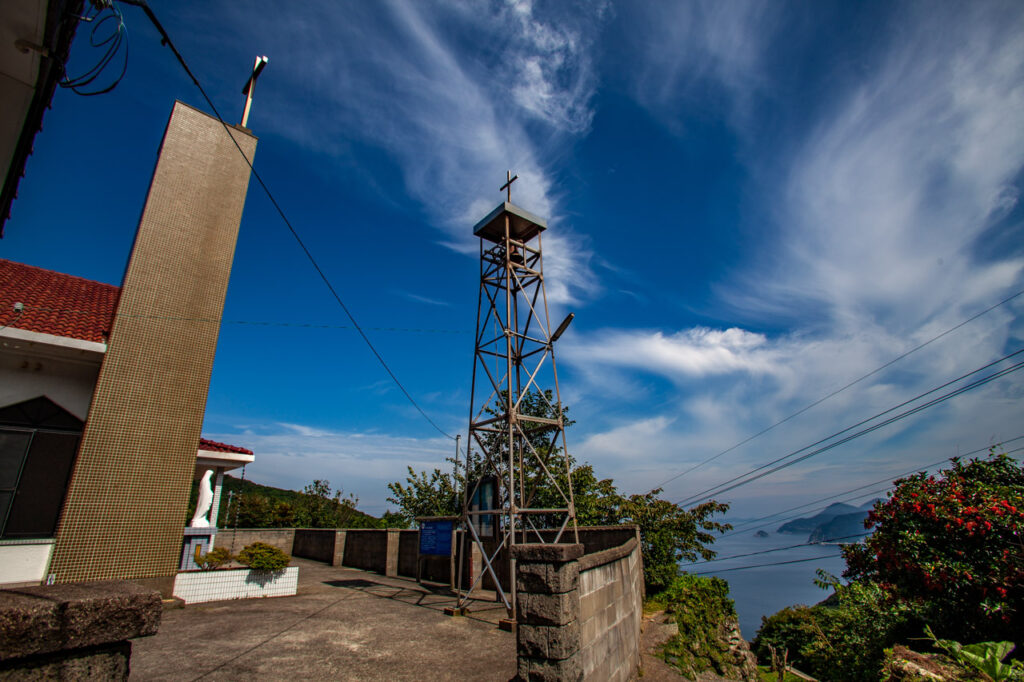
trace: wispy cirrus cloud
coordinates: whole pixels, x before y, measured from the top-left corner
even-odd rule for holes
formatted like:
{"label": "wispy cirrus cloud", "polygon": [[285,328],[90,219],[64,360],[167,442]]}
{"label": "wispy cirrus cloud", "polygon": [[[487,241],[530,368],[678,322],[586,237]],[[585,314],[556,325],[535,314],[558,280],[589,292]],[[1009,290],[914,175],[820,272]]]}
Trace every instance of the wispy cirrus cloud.
{"label": "wispy cirrus cloud", "polygon": [[590,52],[603,13],[602,2],[538,9],[526,1],[429,4],[399,1],[340,6],[325,2],[302,14],[244,10],[249,21],[256,17],[258,31],[274,61],[287,95],[264,103],[268,124],[275,132],[339,158],[351,152],[352,143],[366,144],[385,152],[401,171],[407,193],[422,203],[424,213],[442,233],[442,242],[462,252],[475,253],[470,227],[498,203],[503,170],[513,168],[520,176],[514,188],[514,202],[559,224],[563,239],[551,241],[544,253],[553,277],[550,294],[558,303],[595,292],[597,280],[589,268],[590,252],[563,218],[549,165],[564,144],[588,131],[593,115],[592,99],[598,83]]}
{"label": "wispy cirrus cloud", "polygon": [[[574,336],[562,356],[586,377],[640,370],[653,380],[662,377],[683,390],[664,390],[666,407],[623,416],[581,442],[581,455],[606,457],[617,433],[631,434],[622,459],[639,449],[649,460],[623,477],[633,485],[648,486],[744,439],[989,306],[1024,286],[1024,258],[1019,241],[1001,249],[986,248],[1017,221],[1024,146],[1024,12],[1017,4],[992,2],[965,6],[904,5],[893,9],[872,42],[842,56],[870,67],[823,79],[819,100],[800,112],[772,102],[772,89],[781,85],[771,18],[752,5],[734,3],[653,9],[664,23],[639,70],[635,97],[671,130],[684,133],[671,119],[693,94],[720,93],[708,106],[731,123],[744,148],[744,162],[756,184],[758,225],[751,227],[740,266],[714,285],[717,315],[788,330],[764,335],[742,329],[606,330]],[[1004,307],[747,446],[673,484],[679,490],[694,490],[822,437],[1021,346],[1019,300]],[[841,464],[827,457],[743,491],[765,497],[804,495],[807,486],[841,488],[870,467],[929,460],[1017,435],[1019,378],[1014,376],[857,442]],[[746,116],[751,100],[765,106],[778,126],[767,143],[765,123]],[[662,417],[670,427],[635,429]],[[680,40],[695,30],[717,38]]]}

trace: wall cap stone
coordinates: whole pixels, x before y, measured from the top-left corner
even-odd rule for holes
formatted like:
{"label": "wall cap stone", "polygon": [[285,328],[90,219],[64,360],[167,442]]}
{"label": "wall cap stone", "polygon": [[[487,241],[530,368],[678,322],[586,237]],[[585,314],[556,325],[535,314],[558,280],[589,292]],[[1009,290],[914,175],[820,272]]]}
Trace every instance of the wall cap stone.
{"label": "wall cap stone", "polygon": [[0,590],[0,660],[108,644],[157,633],[163,608],[160,593],[128,581],[101,581],[29,587],[12,590]]}
{"label": "wall cap stone", "polygon": [[582,556],[584,547],[582,544],[566,544],[532,543],[512,546],[512,555],[517,561],[532,562],[567,562],[575,560]]}
{"label": "wall cap stone", "polygon": [[640,544],[635,536],[621,545],[591,554],[584,555],[579,561],[579,571],[585,571],[590,570],[613,562],[629,555]]}

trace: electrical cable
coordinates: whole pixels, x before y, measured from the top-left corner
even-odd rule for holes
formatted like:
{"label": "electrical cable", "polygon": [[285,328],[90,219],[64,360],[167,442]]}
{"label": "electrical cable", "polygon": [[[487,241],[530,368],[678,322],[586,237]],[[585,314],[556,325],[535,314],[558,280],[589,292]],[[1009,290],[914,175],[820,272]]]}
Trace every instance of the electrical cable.
{"label": "electrical cable", "polygon": [[708,494],[717,495],[747,484],[770,474],[824,452],[866,434],[919,412],[1020,369],[1024,366],[1024,361],[959,388],[921,405],[809,453],[768,471],[738,483],[734,483],[783,461],[907,405],[1024,352],[1023,348],[969,372],[846,428],[731,479],[677,502],[681,505],[690,505],[697,501],[707,498]]}
{"label": "electrical cable", "polygon": [[872,533],[861,533],[859,534],[827,539],[821,541],[807,542],[783,547],[767,549],[758,551],[721,557],[717,557],[713,559],[694,562],[682,565],[684,567],[724,561],[732,559],[765,554],[808,546],[827,545],[833,542],[846,539],[859,538],[866,537]]}
{"label": "electrical cable", "polygon": [[688,469],[667,479],[651,490],[662,488],[667,484],[744,445],[852,387],[938,340],[1024,294],[1023,289],[1006,298],[911,349],[862,376],[782,419],[728,448],[702,461]]}
{"label": "electrical cable", "polygon": [[[785,522],[793,518],[798,518],[804,514],[818,511],[827,507],[804,511],[797,515],[783,519],[774,518],[796,510],[840,497],[886,482],[888,485],[870,492],[855,495],[848,499],[855,499],[879,492],[883,492],[891,488],[892,482],[906,476],[949,462],[951,458],[944,459],[908,470],[902,473],[892,475],[863,485],[761,517],[749,520],[736,525],[731,531],[725,533],[720,537],[727,537],[745,531],[755,530],[764,526],[776,523]],[[968,457],[989,450],[991,445],[962,454],[957,457]],[[996,447],[1024,439],[1023,435],[1000,442]],[[1006,451],[1006,455],[1024,450],[1024,448],[1018,448]]]}
{"label": "electrical cable", "polygon": [[[149,319],[170,321],[199,322],[260,326],[272,326],[325,329],[353,329],[352,325],[335,325],[311,323],[296,323],[273,321],[239,320],[221,320],[210,318],[201,318],[132,314],[122,314],[119,316],[137,319]],[[471,332],[463,330],[423,328],[381,327],[364,327],[364,330],[396,332],[455,334],[467,334]],[[98,317],[105,317],[106,315],[97,311],[54,308],[43,306],[36,306],[26,304],[24,308],[52,313],[88,315]]]}
{"label": "electrical cable", "polygon": [[14,305],[13,310],[17,313],[14,318],[14,319],[4,325],[0,326],[0,330],[2,330],[13,325],[16,325],[24,314],[24,304],[16,303]]}
{"label": "electrical cable", "polygon": [[860,437],[929,408],[995,380],[1024,368],[1024,361],[1010,367],[978,380],[969,384],[882,422],[862,430],[845,438],[816,450],[738,483],[715,491],[712,495],[717,495],[743,486],[772,474]]}
{"label": "electrical cable", "polygon": [[225,130],[280,217],[334,298],[378,361],[407,399],[430,425],[441,434],[450,439],[456,439],[440,428],[414,399],[385,361],[356,320],[302,239],[267,185],[244,152],[217,108],[174,44],[170,37],[145,0],[119,0],[126,4],[137,6],[143,10],[161,36],[163,44],[168,46],[180,64],[199,91]]}
{"label": "electrical cable", "polygon": [[743,566],[712,571],[698,572],[692,575],[717,575],[721,573],[776,566],[809,562],[841,557],[841,553],[836,554],[793,560],[762,564]]}
{"label": "electrical cable", "polygon": [[[72,90],[76,94],[83,96],[93,96],[105,94],[112,91],[123,79],[126,73],[128,61],[127,29],[120,11],[110,0],[94,2],[95,13],[90,12],[78,19],[89,22],[95,22],[90,33],[90,45],[95,48],[107,47],[105,52],[91,68],[81,75],[74,77],[67,76],[58,83],[61,87]],[[83,88],[90,85],[105,72],[109,65],[121,50],[124,46],[121,72],[110,85],[97,90],[84,90]],[[97,38],[101,29],[111,21],[117,21],[112,33],[101,39]],[[111,13],[101,17],[105,9]]]}

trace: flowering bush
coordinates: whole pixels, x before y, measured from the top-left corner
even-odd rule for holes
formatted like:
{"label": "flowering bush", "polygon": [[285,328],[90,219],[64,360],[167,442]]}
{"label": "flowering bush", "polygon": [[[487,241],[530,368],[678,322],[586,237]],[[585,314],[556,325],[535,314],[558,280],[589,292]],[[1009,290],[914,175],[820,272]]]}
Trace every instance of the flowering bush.
{"label": "flowering bush", "polygon": [[908,602],[944,636],[967,641],[1015,639],[1024,628],[1024,520],[1024,469],[1012,458],[1004,454],[964,463],[954,458],[952,467],[933,477],[920,473],[898,481],[888,500],[878,502],[864,523],[866,528],[878,527],[863,545],[846,546],[844,553],[848,568],[843,577],[876,582],[892,599]]}

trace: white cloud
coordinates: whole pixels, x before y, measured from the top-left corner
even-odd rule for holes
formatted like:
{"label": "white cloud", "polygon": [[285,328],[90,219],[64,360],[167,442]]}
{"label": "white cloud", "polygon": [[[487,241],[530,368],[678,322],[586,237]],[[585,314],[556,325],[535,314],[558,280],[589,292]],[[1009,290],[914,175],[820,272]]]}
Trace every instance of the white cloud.
{"label": "white cloud", "polygon": [[520,176],[513,189],[513,201],[546,218],[558,234],[544,254],[551,276],[549,294],[556,303],[570,301],[593,292],[597,282],[588,265],[591,254],[561,214],[549,167],[564,144],[588,130],[593,113],[591,102],[597,84],[589,49],[597,33],[602,7],[585,3],[574,9],[558,7],[539,12],[528,2],[423,3],[400,1],[341,7],[326,2],[304,13],[257,12],[244,8],[247,24],[255,20],[266,52],[273,54],[279,92],[260,101],[266,128],[346,162],[353,142],[365,143],[384,152],[400,169],[407,193],[422,203],[425,215],[442,231],[442,243],[464,253],[477,254],[470,228],[499,202],[504,170],[511,168]]}
{"label": "white cloud", "polygon": [[274,486],[300,490],[314,479],[327,479],[334,490],[342,489],[359,497],[359,510],[378,516],[394,506],[387,503],[387,483],[398,480],[404,482],[408,465],[417,470],[451,469],[445,458],[454,454],[450,442],[441,438],[423,439],[407,438],[369,432],[341,432],[298,424],[280,423],[209,434],[209,438],[250,448],[255,452],[255,462],[247,466],[246,479]]}
{"label": "white cloud", "polygon": [[764,336],[736,328],[717,330],[699,327],[686,330],[667,336],[659,331],[650,332],[613,330],[589,335],[586,340],[577,337],[562,350],[572,363],[592,363],[648,370],[678,377],[697,377],[741,371],[763,373],[772,371],[774,364]]}

